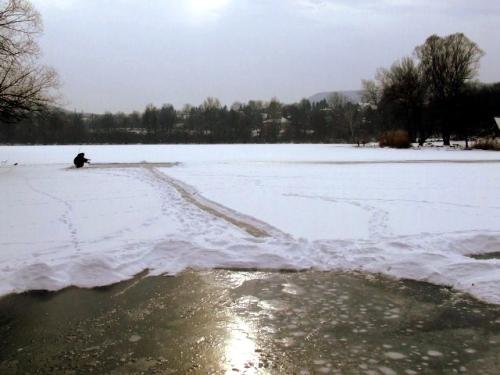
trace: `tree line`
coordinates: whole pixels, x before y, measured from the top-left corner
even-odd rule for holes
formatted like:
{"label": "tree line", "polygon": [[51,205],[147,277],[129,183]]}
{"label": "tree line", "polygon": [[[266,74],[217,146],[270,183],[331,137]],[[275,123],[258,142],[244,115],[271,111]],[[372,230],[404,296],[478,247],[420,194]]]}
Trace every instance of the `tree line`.
{"label": "tree line", "polygon": [[357,103],[353,103],[339,94],[315,104],[306,99],[294,104],[285,104],[274,98],[268,102],[258,101],[250,101],[246,103],[235,103],[229,107],[223,105],[215,98],[208,98],[199,106],[188,105],[177,111],[170,103],[159,107],[148,105],[142,112],[93,114],[70,112],[55,108],[29,114],[26,118],[14,123],[4,123],[0,129],[0,141],[6,143],[50,144],[79,143],[250,143],[301,142],[352,142],[363,133],[366,140],[370,135],[370,124],[365,117],[366,108]]}
{"label": "tree line", "polygon": [[[252,101],[225,106],[214,98],[208,98],[199,106],[187,105],[179,111],[169,104],[158,107],[149,104],[142,112],[93,114],[71,112],[55,108],[30,113],[19,121],[2,123],[0,127],[0,143],[38,144],[107,143],[273,143],[281,142],[308,143],[364,143],[378,141],[382,134],[390,130],[403,129],[409,134],[410,141],[423,143],[430,137],[439,137],[448,142],[452,139],[467,139],[472,136],[484,136],[495,135],[498,131],[493,117],[500,117],[500,83],[487,85],[475,83],[466,86],[446,107],[430,101],[410,99],[406,97],[412,91],[403,91],[402,97],[398,95],[398,86],[388,86],[376,94],[376,102],[363,101],[357,104],[341,94],[335,94],[325,100],[314,102],[304,99],[297,103],[285,104],[274,98],[268,102]],[[374,93],[367,90],[363,96]]]}
{"label": "tree line", "polygon": [[363,82],[365,101],[375,108],[374,115],[380,131],[399,129],[407,131],[410,141],[423,145],[428,138],[437,136],[443,139],[443,145],[449,145],[452,138],[461,139],[467,141],[472,136],[495,135],[499,132],[493,117],[500,117],[500,83],[486,85],[475,80],[478,73],[480,59],[484,54],[477,44],[460,32],[442,37],[433,34],[421,45],[416,47],[412,56],[407,56],[396,62],[388,69],[379,69],[374,80]]}

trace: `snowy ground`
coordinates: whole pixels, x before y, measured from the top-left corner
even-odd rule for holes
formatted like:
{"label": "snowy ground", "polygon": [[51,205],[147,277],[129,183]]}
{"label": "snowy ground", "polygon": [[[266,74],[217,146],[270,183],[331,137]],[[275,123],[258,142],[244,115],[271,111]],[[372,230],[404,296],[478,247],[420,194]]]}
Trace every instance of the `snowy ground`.
{"label": "snowy ground", "polygon": [[[6,160],[0,168],[0,295],[32,289],[58,289],[69,285],[88,286],[103,285],[126,279],[148,267],[153,274],[176,273],[188,267],[229,267],[362,270],[447,285],[493,303],[500,303],[500,259],[476,260],[466,255],[500,251],[500,153],[438,149],[412,150],[386,150],[325,145],[231,145],[193,146],[88,146],[0,147],[0,160]],[[67,167],[79,150],[96,163],[119,163],[166,162],[179,164],[168,168],[157,165],[93,166],[79,170]]]}

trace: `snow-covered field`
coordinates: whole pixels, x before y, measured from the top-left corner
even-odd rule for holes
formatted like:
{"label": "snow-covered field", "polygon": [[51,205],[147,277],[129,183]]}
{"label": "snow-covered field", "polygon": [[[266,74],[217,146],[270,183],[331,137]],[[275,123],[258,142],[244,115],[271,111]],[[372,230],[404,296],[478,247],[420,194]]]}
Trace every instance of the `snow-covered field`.
{"label": "snow-covered field", "polygon": [[[152,274],[175,273],[189,267],[238,267],[282,269],[359,270],[448,285],[489,302],[500,303],[500,259],[476,260],[466,255],[500,251],[500,153],[438,149],[391,150],[325,145],[188,145],[182,146],[80,146],[0,147],[0,197],[0,295],[32,289],[57,289],[72,285],[89,287],[124,280],[147,268]],[[136,166],[100,166],[96,163],[79,171],[70,167],[72,159],[80,151],[97,163],[143,163]],[[180,163],[169,168],[145,163]]]}

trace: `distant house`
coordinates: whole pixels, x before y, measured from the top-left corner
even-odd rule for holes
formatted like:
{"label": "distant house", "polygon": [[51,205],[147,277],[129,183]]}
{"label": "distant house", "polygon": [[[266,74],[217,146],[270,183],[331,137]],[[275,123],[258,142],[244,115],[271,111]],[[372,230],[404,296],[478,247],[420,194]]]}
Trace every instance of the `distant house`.
{"label": "distant house", "polygon": [[263,126],[264,128],[268,128],[277,127],[277,132],[281,135],[285,132],[288,127],[290,123],[291,122],[287,119],[283,117],[279,118],[281,119],[268,119],[263,121]]}
{"label": "distant house", "polygon": [[148,130],[145,128],[119,128],[121,129],[116,129],[118,130],[129,133],[141,135],[144,135],[148,133]]}
{"label": "distant house", "polygon": [[[128,128],[122,127],[120,128],[113,128],[112,131],[117,132],[127,133],[140,135],[144,135],[148,133],[148,130],[145,128]],[[102,128],[101,131],[103,131]]]}
{"label": "distant house", "polygon": [[289,120],[283,117],[280,118],[282,119],[268,119],[263,121],[264,126],[278,125],[281,127],[286,127],[290,122]]}
{"label": "distant house", "polygon": [[92,120],[93,120],[94,116],[93,114],[83,113],[81,117],[82,121],[84,122],[88,122]]}
{"label": "distant house", "polygon": [[328,99],[334,95],[339,95],[348,99],[351,103],[356,104],[360,104],[362,101],[362,90],[347,90],[342,91],[337,91],[321,92],[311,96],[307,99],[312,103],[318,103],[324,100],[328,101]]}
{"label": "distant house", "polygon": [[359,104],[362,108],[367,109],[365,108],[369,108],[374,111],[378,109],[378,106],[372,103],[360,102]]}

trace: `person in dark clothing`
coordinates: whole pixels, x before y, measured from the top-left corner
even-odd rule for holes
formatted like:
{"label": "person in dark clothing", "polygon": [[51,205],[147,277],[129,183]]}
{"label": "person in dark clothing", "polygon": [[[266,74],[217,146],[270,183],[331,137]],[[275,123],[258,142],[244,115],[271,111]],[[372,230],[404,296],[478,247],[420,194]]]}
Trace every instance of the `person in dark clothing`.
{"label": "person in dark clothing", "polygon": [[89,163],[90,159],[85,158],[85,154],[83,153],[79,153],[74,159],[74,164],[76,168],[80,168],[84,166],[84,163]]}

